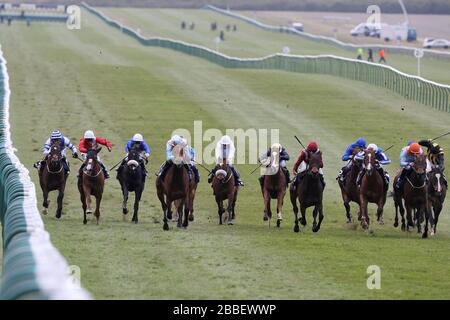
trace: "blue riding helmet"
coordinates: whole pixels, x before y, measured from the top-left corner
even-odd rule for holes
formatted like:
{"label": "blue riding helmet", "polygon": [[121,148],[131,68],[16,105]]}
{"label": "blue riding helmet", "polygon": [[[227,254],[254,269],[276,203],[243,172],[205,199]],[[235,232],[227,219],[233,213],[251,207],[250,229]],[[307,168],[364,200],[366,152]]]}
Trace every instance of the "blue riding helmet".
{"label": "blue riding helmet", "polygon": [[415,143],[415,141],[413,140],[409,140],[407,144],[407,146],[409,146],[413,143]]}
{"label": "blue riding helmet", "polygon": [[359,146],[363,148],[367,147],[366,146],[366,142],[365,138],[361,137],[357,139],[355,143]]}

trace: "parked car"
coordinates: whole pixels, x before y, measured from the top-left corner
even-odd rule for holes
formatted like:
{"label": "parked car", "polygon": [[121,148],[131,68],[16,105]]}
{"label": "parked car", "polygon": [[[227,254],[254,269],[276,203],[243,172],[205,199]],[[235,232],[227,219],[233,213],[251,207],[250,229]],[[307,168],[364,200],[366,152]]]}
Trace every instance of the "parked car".
{"label": "parked car", "polygon": [[304,31],[303,24],[299,22],[293,22],[292,25],[293,28],[298,31],[302,32]]}
{"label": "parked car", "polygon": [[431,48],[441,48],[448,49],[450,46],[450,41],[443,39],[425,38],[423,43],[423,47],[430,49]]}
{"label": "parked car", "polygon": [[379,37],[380,27],[379,25],[375,24],[364,23],[360,23],[350,31],[351,35],[356,37],[356,36],[377,37]]}

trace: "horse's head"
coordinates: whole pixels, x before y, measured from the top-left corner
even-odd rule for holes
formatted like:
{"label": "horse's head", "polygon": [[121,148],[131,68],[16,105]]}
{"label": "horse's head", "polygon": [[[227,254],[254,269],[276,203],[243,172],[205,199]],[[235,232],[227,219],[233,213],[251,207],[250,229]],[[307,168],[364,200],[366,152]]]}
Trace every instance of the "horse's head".
{"label": "horse's head", "polygon": [[99,166],[98,159],[98,153],[100,152],[101,148],[100,146],[99,148],[95,149],[91,149],[87,152],[86,156],[85,167],[85,171],[89,173],[91,173]]}
{"label": "horse's head", "polygon": [[179,167],[183,166],[186,162],[186,145],[182,144],[178,144],[172,149],[172,153],[174,157],[172,161],[177,167]]}
{"label": "horse's head", "polygon": [[61,161],[62,157],[62,156],[59,143],[55,141],[51,145],[49,156],[49,159],[51,163],[55,164]]}
{"label": "horse's head", "polygon": [[364,152],[364,169],[367,175],[370,176],[371,176],[374,171],[376,164],[376,155],[374,150],[372,149],[366,149]]}
{"label": "horse's head", "polygon": [[425,182],[426,176],[426,169],[427,165],[426,158],[424,154],[422,154],[416,156],[413,167],[412,166],[413,171],[415,174],[419,179],[421,183]]}
{"label": "horse's head", "polygon": [[136,172],[137,168],[139,168],[139,163],[141,160],[140,152],[138,147],[135,146],[128,154],[128,157],[127,166],[131,173],[132,172]]}
{"label": "horse's head", "polygon": [[438,167],[433,167],[432,171],[430,173],[430,184],[435,194],[439,196],[442,194],[444,186],[443,175],[442,169]]}
{"label": "horse's head", "polygon": [[318,178],[319,177],[320,169],[321,168],[323,167],[322,154],[321,152],[317,152],[319,153],[314,153],[310,154],[308,172],[308,174],[314,178]]}

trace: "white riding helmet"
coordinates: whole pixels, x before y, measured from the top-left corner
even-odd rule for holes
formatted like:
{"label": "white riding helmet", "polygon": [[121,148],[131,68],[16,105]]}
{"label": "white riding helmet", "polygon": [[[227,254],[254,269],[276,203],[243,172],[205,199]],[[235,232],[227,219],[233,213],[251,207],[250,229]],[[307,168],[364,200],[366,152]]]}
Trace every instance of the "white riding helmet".
{"label": "white riding helmet", "polygon": [[172,144],[173,142],[176,145],[181,143],[182,141],[180,136],[179,135],[175,135],[171,137]]}
{"label": "white riding helmet", "polygon": [[282,147],[283,146],[279,143],[274,143],[271,148],[274,149],[276,148],[277,149],[281,151]]}
{"label": "white riding helmet", "polygon": [[227,135],[223,136],[220,140],[220,143],[223,145],[230,145],[232,142],[231,138]]}
{"label": "white riding helmet", "polygon": [[184,145],[188,145],[187,139],[185,138],[181,138],[182,144]]}
{"label": "white riding helmet", "polygon": [[91,130],[87,130],[84,134],[84,139],[94,139],[96,138],[93,131]]}
{"label": "white riding helmet", "polygon": [[140,133],[136,133],[136,135],[135,133],[132,139],[132,141],[137,142],[143,142],[143,137]]}
{"label": "white riding helmet", "polygon": [[375,144],[369,144],[367,147],[367,149],[371,149],[376,153],[378,150],[378,146]]}

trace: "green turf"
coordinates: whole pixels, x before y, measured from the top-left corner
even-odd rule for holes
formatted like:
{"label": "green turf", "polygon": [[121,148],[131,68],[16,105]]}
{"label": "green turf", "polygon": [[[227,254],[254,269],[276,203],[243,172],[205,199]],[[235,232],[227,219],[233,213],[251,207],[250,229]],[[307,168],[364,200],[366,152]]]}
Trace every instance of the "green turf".
{"label": "green turf", "polygon": [[[153,148],[149,172],[155,172],[164,158],[165,142],[175,128],[192,128],[194,120],[203,120],[204,128],[279,128],[281,140],[294,158],[299,148],[292,135],[297,134],[302,140],[317,139],[324,154],[327,185],[324,197],[325,219],[318,235],[311,232],[311,211],[307,216],[308,224],[299,235],[293,232],[293,215],[289,201],[285,202],[284,221],[280,230],[261,221],[263,205],[256,174],[250,176],[251,165],[238,165],[247,186],[240,191],[237,207],[237,225],[219,226],[214,199],[204,171],[195,202],[196,219],[187,230],[177,230],[172,223],[170,232],[163,232],[160,206],[155,194],[153,174],[147,185],[141,206],[140,225],[122,221],[120,188],[114,177],[107,181],[102,208],[102,219],[99,227],[90,222],[84,227],[75,179],[78,163],[73,160],[65,201],[65,214],[61,222],[54,218],[56,196],[51,196],[51,213],[43,218],[54,244],[70,263],[81,267],[82,284],[97,298],[256,299],[266,298],[285,299],[325,298],[346,299],[450,298],[449,270],[450,228],[447,205],[444,209],[437,236],[424,241],[415,233],[404,233],[392,227],[393,207],[391,198],[386,205],[384,227],[373,223],[373,235],[347,226],[335,176],[342,165],[340,155],[352,140],[361,135],[383,146],[396,145],[389,153],[395,162],[389,168],[392,177],[397,169],[398,152],[407,139],[432,137],[448,130],[450,115],[402,99],[392,93],[357,82],[330,77],[257,70],[227,70],[199,59],[164,49],[143,47],[83,10],[83,29],[69,32],[63,25],[48,24],[0,26],[0,40],[7,60],[12,92],[11,101],[12,137],[21,160],[30,170],[33,181],[38,182],[32,163],[41,157],[41,146],[52,129],[58,128],[76,142],[85,130],[93,128],[97,135],[111,139],[115,145],[112,153],[102,152],[105,163],[110,166],[122,158],[124,142],[136,132],[142,132]],[[382,290],[366,289],[366,268],[374,263],[382,268]],[[441,139],[442,145],[448,149],[450,138]],[[374,208],[370,207],[371,216],[374,221]],[[37,183],[39,204],[42,199]]]}
{"label": "green turf", "polygon": [[[144,36],[156,36],[173,38],[201,45],[216,50],[214,39],[220,33],[210,31],[210,23],[216,21],[220,30],[224,30],[227,24],[237,24],[238,32],[225,32],[225,41],[219,44],[218,50],[230,56],[243,57],[259,57],[283,51],[283,47],[288,46],[292,54],[310,55],[327,54],[332,54],[355,59],[356,53],[323,43],[306,40],[298,36],[266,31],[236,19],[207,10],[151,9],[121,8],[100,8],[100,10],[112,18],[123,22],[135,29],[139,28]],[[424,78],[443,83],[450,84],[450,74],[441,70],[450,70],[450,59],[438,59],[426,57],[422,59],[421,74]],[[388,64],[402,71],[413,75],[417,75],[417,60],[412,54],[409,56],[405,55],[386,53]],[[181,30],[181,21],[188,23],[195,22],[196,26],[195,30]],[[377,59],[376,51],[373,58]]]}

